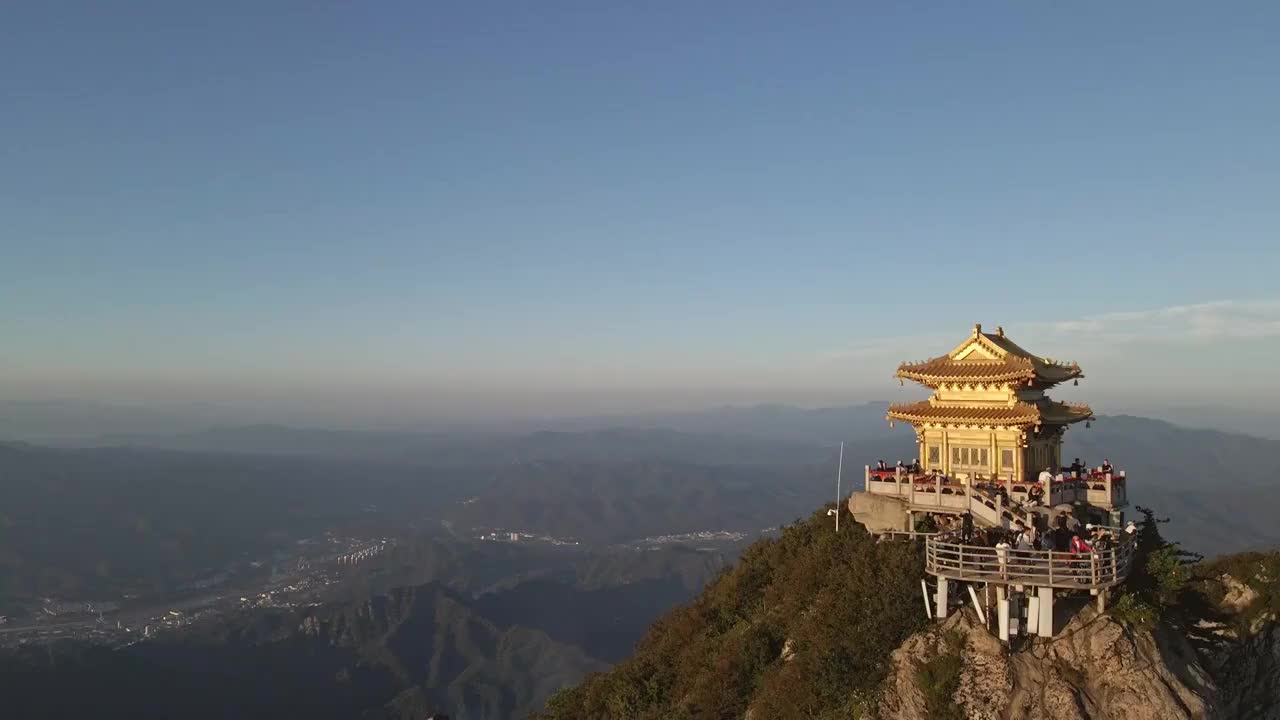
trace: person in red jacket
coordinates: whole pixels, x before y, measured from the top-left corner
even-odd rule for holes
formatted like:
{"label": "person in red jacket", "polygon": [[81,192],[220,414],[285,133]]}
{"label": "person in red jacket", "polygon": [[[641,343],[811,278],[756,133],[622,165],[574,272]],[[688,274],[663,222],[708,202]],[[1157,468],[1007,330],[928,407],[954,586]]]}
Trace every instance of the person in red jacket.
{"label": "person in red jacket", "polygon": [[1076,567],[1081,582],[1088,583],[1090,574],[1088,571],[1091,565],[1093,556],[1093,549],[1088,542],[1081,538],[1078,533],[1073,533],[1069,547],[1070,552],[1078,557],[1072,562]]}

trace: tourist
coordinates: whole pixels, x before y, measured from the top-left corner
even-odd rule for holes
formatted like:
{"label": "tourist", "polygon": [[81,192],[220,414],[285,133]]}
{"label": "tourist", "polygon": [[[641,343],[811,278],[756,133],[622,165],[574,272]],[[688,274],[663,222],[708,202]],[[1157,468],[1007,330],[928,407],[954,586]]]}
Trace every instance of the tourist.
{"label": "tourist", "polygon": [[1088,560],[1082,556],[1092,555],[1093,548],[1077,533],[1073,533],[1069,545],[1069,551],[1074,555],[1073,564],[1082,582],[1087,582],[1088,578],[1085,575],[1084,571],[1088,566]]}
{"label": "tourist", "polygon": [[1016,536],[1016,549],[1020,551],[1030,551],[1034,549],[1034,543],[1031,531],[1026,528],[1021,528]]}
{"label": "tourist", "polygon": [[878,461],[877,466],[877,470],[883,471],[888,469],[886,461],[882,459]]}
{"label": "tourist", "polygon": [[1108,528],[1101,526],[1095,526],[1095,534],[1092,543],[1095,549],[1100,551],[1104,551],[1112,547],[1114,537]]}
{"label": "tourist", "polygon": [[974,525],[973,516],[967,511],[962,517],[962,523],[961,536],[963,544],[969,544],[973,541]]}
{"label": "tourist", "polygon": [[913,462],[910,468],[910,472],[914,474],[919,474],[922,470],[920,463],[918,459],[912,461]]}
{"label": "tourist", "polygon": [[1007,580],[1008,574],[1008,555],[1011,546],[1002,536],[995,546],[999,567],[1000,577]]}
{"label": "tourist", "polygon": [[1125,536],[1130,540],[1136,539],[1137,532],[1138,530],[1136,525],[1133,521],[1129,521],[1124,529]]}
{"label": "tourist", "polygon": [[1101,471],[1104,473],[1111,473],[1113,468],[1111,464],[1108,459],[1104,459],[1104,461],[1101,467]]}
{"label": "tourist", "polygon": [[895,468],[899,473],[907,471],[905,465],[902,460],[898,460]]}
{"label": "tourist", "polygon": [[1046,486],[1052,483],[1054,475],[1050,467],[1046,467],[1043,471],[1041,471],[1038,477],[1038,482]]}
{"label": "tourist", "polygon": [[1079,477],[1080,474],[1084,467],[1084,466],[1081,462],[1080,458],[1076,457],[1070,467],[1070,470],[1075,477]]}
{"label": "tourist", "polygon": [[1059,552],[1068,552],[1070,548],[1072,533],[1067,526],[1067,519],[1065,515],[1059,515],[1057,519],[1056,527],[1053,532],[1055,550]]}

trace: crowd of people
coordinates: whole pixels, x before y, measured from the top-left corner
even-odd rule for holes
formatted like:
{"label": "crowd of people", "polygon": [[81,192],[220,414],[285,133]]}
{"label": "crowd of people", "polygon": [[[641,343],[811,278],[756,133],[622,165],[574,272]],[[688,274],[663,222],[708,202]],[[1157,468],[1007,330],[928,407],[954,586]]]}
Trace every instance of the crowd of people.
{"label": "crowd of people", "polygon": [[1065,473],[1069,473],[1074,477],[1080,477],[1087,474],[1101,473],[1103,474],[1113,472],[1113,467],[1108,458],[1104,460],[1102,464],[1096,471],[1091,469],[1087,462],[1084,462],[1077,456],[1070,465],[1061,468],[1061,472]]}
{"label": "crowd of people", "polygon": [[922,473],[922,468],[918,460],[914,460],[909,464],[904,463],[902,460],[898,460],[896,464],[892,466],[882,459],[877,462],[876,470],[881,471],[896,471],[902,474],[918,474]]}
{"label": "crowd of people", "polygon": [[[1097,575],[1097,565],[1100,555],[1122,543],[1136,539],[1137,527],[1132,521],[1119,531],[1120,538],[1108,527],[1081,522],[1076,518],[1066,513],[1058,515],[1053,527],[1040,527],[1016,520],[1010,528],[976,528],[972,514],[966,513],[957,517],[947,516],[935,521],[941,541],[979,548],[993,548],[995,553],[976,553],[974,562],[986,564],[993,555],[1002,576],[1008,576],[1011,564],[1015,574],[1031,574],[1045,563],[1059,563],[1083,582]],[[1070,554],[1068,558],[1034,555],[1011,555],[1011,551],[1025,552],[1034,550]]]}

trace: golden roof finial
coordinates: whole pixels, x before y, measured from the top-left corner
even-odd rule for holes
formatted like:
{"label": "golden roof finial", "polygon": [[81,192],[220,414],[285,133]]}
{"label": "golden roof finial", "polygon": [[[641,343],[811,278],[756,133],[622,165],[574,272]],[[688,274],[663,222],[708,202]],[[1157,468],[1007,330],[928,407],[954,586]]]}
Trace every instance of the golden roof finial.
{"label": "golden roof finial", "polygon": [[982,330],[982,327],[980,323],[975,323],[973,332],[974,332],[975,337],[981,334]]}
{"label": "golden roof finial", "polygon": [[997,326],[996,331],[997,336],[1000,337],[1004,337],[1004,331],[1002,326]]}

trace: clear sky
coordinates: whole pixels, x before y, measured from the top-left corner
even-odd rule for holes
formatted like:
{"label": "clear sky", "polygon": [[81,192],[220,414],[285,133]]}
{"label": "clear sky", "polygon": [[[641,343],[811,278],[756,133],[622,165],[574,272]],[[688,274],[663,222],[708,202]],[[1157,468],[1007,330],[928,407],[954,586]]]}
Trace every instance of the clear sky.
{"label": "clear sky", "polygon": [[977,322],[1002,326],[1032,350],[1086,364],[1093,390],[1146,400],[1176,391],[1190,399],[1280,397],[1271,369],[1280,350],[1280,7],[1277,3],[1126,3],[380,2],[51,2],[5,3],[0,22],[0,396],[382,407],[404,412],[579,411],[676,403],[838,400],[894,396],[893,364],[947,351]]}

